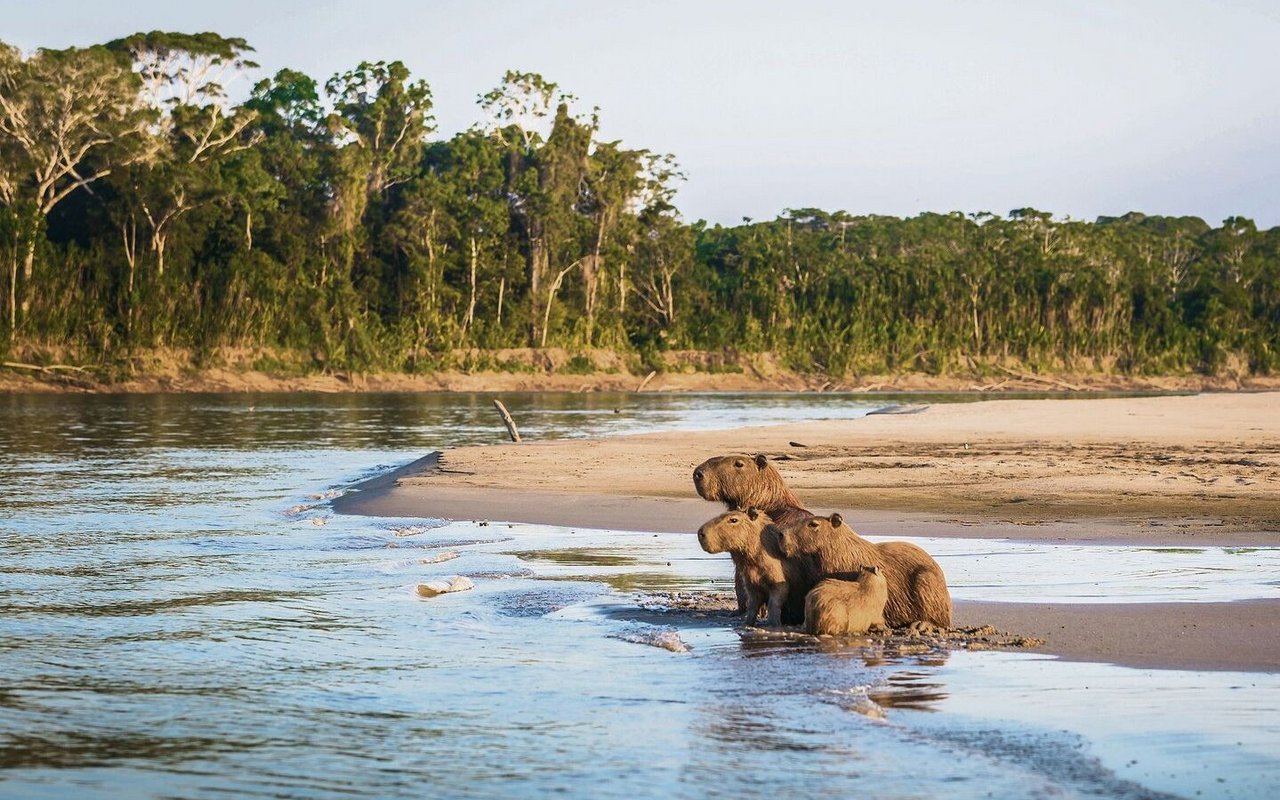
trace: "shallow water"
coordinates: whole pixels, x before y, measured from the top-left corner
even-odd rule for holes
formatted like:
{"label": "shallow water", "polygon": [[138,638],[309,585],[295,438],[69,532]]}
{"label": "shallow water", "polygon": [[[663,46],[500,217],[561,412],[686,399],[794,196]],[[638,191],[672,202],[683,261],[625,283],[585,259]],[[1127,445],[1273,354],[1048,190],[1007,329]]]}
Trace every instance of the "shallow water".
{"label": "shallow water", "polygon": [[[725,618],[640,612],[632,592],[726,587],[730,570],[682,536],[331,516],[322,501],[334,488],[447,443],[498,440],[489,397],[353,396],[0,398],[0,797],[417,797],[442,792],[463,796],[717,797],[862,792],[878,797],[1191,796],[1267,797],[1280,783],[1280,675],[1149,671],[1057,662],[1035,654],[955,653],[945,658],[887,658],[872,650],[743,639]],[[1217,599],[1275,596],[1276,551],[1149,552],[960,540],[932,540],[960,598],[1088,600],[1128,587],[1124,599]],[[880,402],[845,396],[571,396],[505,399],[528,436],[550,437],[859,415]],[[457,573],[474,578],[476,590],[427,600],[415,596],[417,583]],[[1038,576],[1034,598],[995,579],[1011,558]]]}

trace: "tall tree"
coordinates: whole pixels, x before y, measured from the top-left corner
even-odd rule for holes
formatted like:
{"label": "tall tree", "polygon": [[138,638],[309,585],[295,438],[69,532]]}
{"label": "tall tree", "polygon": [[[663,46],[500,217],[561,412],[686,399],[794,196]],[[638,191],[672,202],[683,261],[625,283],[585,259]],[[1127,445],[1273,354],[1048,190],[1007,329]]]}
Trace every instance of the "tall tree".
{"label": "tall tree", "polygon": [[23,289],[19,289],[16,263],[10,273],[9,330],[17,328],[18,295],[23,292],[21,307],[25,313],[30,303],[29,289],[40,232],[50,212],[75,191],[86,188],[123,166],[148,157],[146,132],[154,117],[138,97],[138,78],[116,54],[101,46],[60,50],[42,49],[27,57],[9,45],[0,42],[0,140],[6,164],[0,171],[0,195],[11,208],[26,208],[27,223],[15,226],[21,241]]}

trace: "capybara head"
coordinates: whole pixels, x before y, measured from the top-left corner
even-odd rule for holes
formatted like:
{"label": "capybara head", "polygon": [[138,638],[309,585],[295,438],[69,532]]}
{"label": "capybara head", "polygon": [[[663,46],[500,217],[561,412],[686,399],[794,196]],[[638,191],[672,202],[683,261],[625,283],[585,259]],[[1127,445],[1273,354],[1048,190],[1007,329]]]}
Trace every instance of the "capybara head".
{"label": "capybara head", "polygon": [[783,506],[801,506],[798,500],[789,490],[779,473],[763,454],[753,456],[735,454],[709,458],[693,470],[694,489],[706,500],[723,502],[731,509],[757,508],[770,510]]}
{"label": "capybara head", "polygon": [[842,516],[838,513],[834,513],[827,517],[816,516],[803,521],[778,529],[775,534],[776,546],[784,558],[791,558],[816,553],[824,541],[828,541],[842,533],[852,533],[845,525]]}
{"label": "capybara head", "polygon": [[761,531],[772,522],[768,515],[752,508],[745,511],[730,511],[715,517],[702,525],[697,533],[699,543],[707,553],[716,553],[747,549],[751,548],[753,542],[759,543]]}

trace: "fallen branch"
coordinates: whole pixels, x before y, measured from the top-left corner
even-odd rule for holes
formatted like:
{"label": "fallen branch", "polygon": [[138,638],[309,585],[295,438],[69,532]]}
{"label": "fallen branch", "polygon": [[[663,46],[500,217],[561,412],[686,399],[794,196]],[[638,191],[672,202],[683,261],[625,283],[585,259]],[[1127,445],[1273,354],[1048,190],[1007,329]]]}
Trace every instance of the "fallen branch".
{"label": "fallen branch", "polygon": [[1015,377],[1023,380],[1057,386],[1072,391],[1088,391],[1085,387],[1080,386],[1056,379],[1020,372],[998,365],[994,365],[996,369]]}
{"label": "fallen branch", "polygon": [[637,393],[641,392],[657,374],[656,369],[647,375],[640,384],[635,391]]}
{"label": "fallen branch", "polygon": [[63,370],[79,372],[86,372],[89,368],[82,366],[55,364],[49,365],[39,365],[7,361],[2,363],[3,366],[14,369],[23,369],[44,372],[46,373],[58,370]]}
{"label": "fallen branch", "polygon": [[500,400],[494,399],[493,403],[499,413],[513,443],[521,443],[521,438],[513,419],[504,405]]}

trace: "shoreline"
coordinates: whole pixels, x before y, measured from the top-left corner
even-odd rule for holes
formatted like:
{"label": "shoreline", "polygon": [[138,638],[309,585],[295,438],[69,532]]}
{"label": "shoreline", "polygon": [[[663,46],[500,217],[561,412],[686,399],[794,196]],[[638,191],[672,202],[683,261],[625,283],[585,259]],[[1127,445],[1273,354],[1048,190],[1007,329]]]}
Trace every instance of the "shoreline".
{"label": "shoreline", "polygon": [[[1280,672],[1280,599],[1232,602],[1048,603],[954,600],[955,627],[994,625],[998,630],[1046,640],[1046,645],[1024,652],[1051,655],[1067,661],[1104,662],[1139,669]],[[420,516],[458,520],[520,522],[590,529],[690,533],[719,506],[697,499],[662,499],[583,493],[557,495],[494,489],[442,489],[430,493],[429,514],[419,493],[403,493],[401,480],[430,473],[438,468],[438,452],[357,485],[330,502],[335,513],[373,516]],[[1123,544],[1132,546],[1187,546],[1185,536],[1166,534],[1136,540],[1119,535],[1126,529],[1121,521],[1097,521],[1110,524],[1097,529],[1089,521],[1076,521],[1067,536],[1057,528],[1050,536],[1024,526],[998,521],[972,522],[960,528],[924,514],[905,515],[895,512],[861,512],[860,523],[874,523],[875,538],[950,536],[953,538],[1006,539],[1012,541],[1060,542],[1064,544]],[[1197,541],[1198,546],[1246,546],[1260,543],[1256,536],[1214,536],[1213,541]],[[482,504],[493,513],[481,516],[466,513]],[[859,525],[866,532],[873,530],[873,524]]]}
{"label": "shoreline", "polygon": [[[840,510],[858,531],[874,538],[935,537],[1029,540],[1045,543],[1188,547],[1280,546],[1280,393],[1113,399],[1079,403],[1063,400],[1009,401],[931,406],[922,413],[878,415],[840,422],[810,422],[720,431],[643,434],[595,440],[568,440],[446,449],[359,485],[332,502],[335,513],[527,522],[597,529],[691,532],[720,508],[695,497],[688,474],[703,457],[720,452],[765,452],[815,513]],[[1102,661],[1139,668],[1280,671],[1280,598],[1224,603],[1051,604],[956,601],[956,625],[992,624],[1007,631],[1048,640],[1041,652],[1069,660]]]}
{"label": "shoreline", "polygon": [[122,380],[103,380],[91,367],[18,365],[0,366],[0,395],[50,394],[293,393],[429,392],[435,393],[504,392],[739,392],[984,393],[995,395],[1023,393],[1084,394],[1109,393],[1259,392],[1280,390],[1280,376],[1195,375],[1136,376],[1094,372],[1057,372],[1041,374],[1014,371],[940,375],[909,373],[843,378],[793,372],[764,361],[736,371],[708,372],[677,368],[649,376],[620,369],[580,373],[541,369],[525,371],[470,371],[452,368],[427,374],[379,373],[278,374],[233,367],[214,367],[196,370],[169,365]]}

